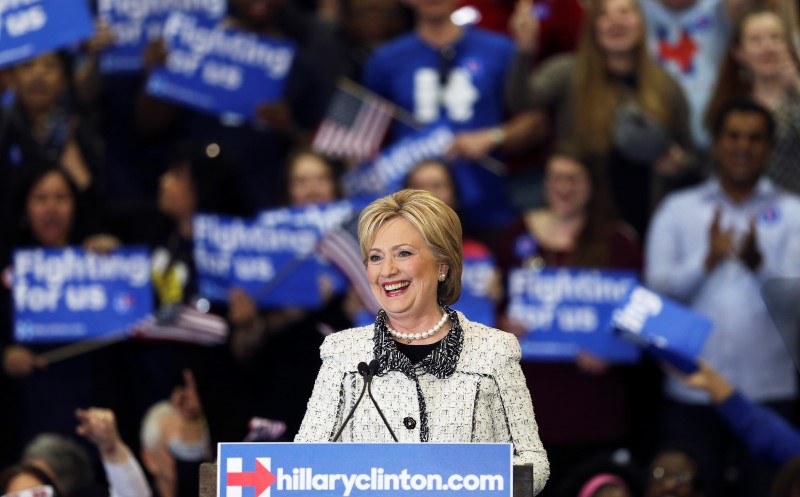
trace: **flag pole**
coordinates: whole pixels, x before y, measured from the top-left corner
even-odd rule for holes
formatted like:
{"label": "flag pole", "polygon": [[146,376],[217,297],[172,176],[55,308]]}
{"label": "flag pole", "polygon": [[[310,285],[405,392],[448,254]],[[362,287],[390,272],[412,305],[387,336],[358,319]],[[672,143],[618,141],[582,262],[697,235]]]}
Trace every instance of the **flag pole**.
{"label": "flag pole", "polygon": [[[339,88],[353,96],[363,99],[367,96],[380,101],[392,109],[392,116],[404,125],[408,126],[417,131],[421,131],[421,127],[412,113],[393,102],[378,95],[348,78],[340,78],[338,82]],[[475,161],[481,166],[497,175],[504,175],[507,171],[505,164],[491,156],[486,155]]]}
{"label": "flag pole", "polygon": [[91,340],[78,342],[74,343],[48,351],[39,355],[43,359],[50,364],[79,355],[103,348],[110,345],[117,343],[125,339],[129,335],[122,333],[111,338],[99,340]]}

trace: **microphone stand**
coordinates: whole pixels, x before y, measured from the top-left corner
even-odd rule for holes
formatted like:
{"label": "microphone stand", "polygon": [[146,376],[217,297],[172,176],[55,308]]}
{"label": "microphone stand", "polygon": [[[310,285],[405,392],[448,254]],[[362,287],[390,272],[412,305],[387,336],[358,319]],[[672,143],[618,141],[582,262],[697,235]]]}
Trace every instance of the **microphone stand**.
{"label": "microphone stand", "polygon": [[390,425],[384,415],[377,402],[373,396],[371,390],[371,380],[374,375],[377,374],[379,368],[379,364],[377,360],[372,360],[369,365],[369,370],[370,380],[366,383],[369,396],[372,402],[379,414],[383,422],[387,428],[394,442],[398,442],[398,440]]}
{"label": "microphone stand", "polygon": [[364,362],[358,363],[358,371],[364,379],[364,384],[357,400],[340,427],[332,441],[337,443],[344,429],[348,422],[352,417],[356,408],[357,408],[361,401],[367,388],[367,386],[371,384],[372,376],[372,369]]}

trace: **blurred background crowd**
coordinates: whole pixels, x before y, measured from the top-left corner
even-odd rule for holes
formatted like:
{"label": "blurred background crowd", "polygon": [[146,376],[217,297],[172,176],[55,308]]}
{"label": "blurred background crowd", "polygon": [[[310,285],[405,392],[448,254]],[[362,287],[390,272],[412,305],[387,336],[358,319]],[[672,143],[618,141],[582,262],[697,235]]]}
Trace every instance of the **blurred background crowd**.
{"label": "blurred background crowd", "polygon": [[45,353],[56,346],[14,344],[9,273],[14,248],[81,246],[103,252],[124,244],[149,246],[156,305],[195,304],[199,296],[192,253],[192,217],[199,211],[247,217],[265,209],[327,203],[344,197],[339,178],[356,164],[313,151],[310,144],[341,78],[348,78],[396,105],[405,119],[395,121],[383,143],[385,147],[415,132],[408,124],[447,123],[456,135],[445,156],[415,165],[403,185],[432,191],[458,211],[465,228],[464,253],[491,255],[497,269],[491,293],[499,328],[521,335],[525,328],[505,314],[504,281],[512,268],[574,267],[635,270],[647,285],[714,319],[715,327],[703,353],[701,371],[686,377],[645,358],[636,364],[614,365],[585,351],[573,361],[523,362],[543,443],[551,460],[551,477],[543,496],[800,495],[798,373],[792,361],[798,327],[795,320],[787,345],[771,319],[759,290],[770,277],[800,277],[800,18],[795,0],[398,0],[229,0],[224,24],[236,29],[298,44],[281,100],[259,103],[245,120],[203,113],[150,96],[144,88],[150,71],[166,63],[167,47],[158,39],[147,45],[140,73],[107,74],[100,70],[100,55],[115,42],[112,30],[98,20],[96,35],[73,49],[47,53],[1,70],[0,140],[0,262],[5,269],[0,298],[0,468],[0,494],[21,488],[22,479],[54,486],[58,495],[197,495],[198,463],[213,460],[215,442],[251,440],[291,440],[298,428],[320,363],[318,348],[326,334],[350,327],[376,304],[355,286],[328,294],[320,309],[260,308],[243,289],[231,289],[227,306],[212,308],[232,329],[225,345],[126,341],[50,364]]}

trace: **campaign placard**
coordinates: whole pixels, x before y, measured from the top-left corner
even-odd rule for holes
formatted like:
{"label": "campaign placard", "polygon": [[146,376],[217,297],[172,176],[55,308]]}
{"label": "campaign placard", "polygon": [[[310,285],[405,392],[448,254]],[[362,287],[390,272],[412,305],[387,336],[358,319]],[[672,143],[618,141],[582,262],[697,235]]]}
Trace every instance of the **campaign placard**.
{"label": "campaign placard", "polygon": [[495,326],[495,305],[489,294],[491,285],[495,284],[496,266],[493,257],[489,254],[472,255],[464,254],[462,277],[462,291],[459,299],[452,307],[462,312],[472,321],[478,322],[490,326]]}
{"label": "campaign placard", "polygon": [[669,363],[681,371],[691,373],[699,369],[696,361],[713,327],[713,323],[710,319],[647,288],[637,285],[630,289],[613,314],[612,325],[615,331],[650,354]]}
{"label": "campaign placard", "polygon": [[168,15],[174,11],[181,12],[214,21],[219,21],[224,17],[227,9],[227,0],[97,0],[97,15],[114,33],[114,44],[100,54],[100,70],[105,73],[136,72],[143,69],[143,51],[149,43],[159,38]]}
{"label": "campaign placard", "polygon": [[21,0],[0,2],[0,67],[10,65],[46,52],[55,50],[93,36],[95,29],[86,0]]}
{"label": "campaign placard", "polygon": [[278,101],[282,98],[285,84],[295,53],[295,44],[289,41],[269,38],[240,30],[225,27],[216,22],[180,12],[172,12],[163,26],[162,36],[168,48],[166,66],[153,69],[147,83],[147,90],[149,94],[204,112],[216,115],[236,115],[243,119],[252,119],[257,103]]}
{"label": "campaign placard", "polygon": [[374,443],[222,443],[218,445],[218,470],[217,497],[249,497],[264,496],[277,497],[297,495],[328,497],[361,497],[380,495],[412,497],[431,497],[437,495],[452,495],[484,497],[509,497],[513,496],[512,457],[512,444]]}
{"label": "campaign placard", "polygon": [[611,362],[629,363],[639,360],[639,350],[632,344],[615,335],[610,328],[613,313],[621,301],[638,282],[636,272],[619,270],[561,269],[536,269],[521,268],[510,271],[507,290],[509,302],[508,309],[509,317],[524,324],[529,332],[520,339],[523,359],[561,361],[574,359],[582,349]]}
{"label": "campaign placard", "polygon": [[264,211],[254,219],[247,219],[216,215],[196,215],[194,221],[194,253],[201,295],[216,302],[227,302],[229,290],[233,287],[240,287],[246,290],[261,307],[292,306],[315,308],[322,304],[320,277],[330,278],[332,268],[316,254],[318,245],[324,234],[339,227],[357,213],[358,203],[342,201],[329,204]]}
{"label": "campaign placard", "polygon": [[342,187],[346,196],[367,195],[381,196],[399,190],[405,177],[413,167],[423,160],[442,158],[455,137],[449,127],[442,125],[437,125],[402,139],[396,143],[386,148],[374,159],[343,175],[342,180]]}
{"label": "campaign placard", "polygon": [[18,249],[13,258],[14,337],[19,342],[54,343],[109,338],[129,331],[136,324],[153,312],[153,295],[150,274],[151,267],[149,254],[145,248],[123,248],[108,254],[88,252],[78,248]]}

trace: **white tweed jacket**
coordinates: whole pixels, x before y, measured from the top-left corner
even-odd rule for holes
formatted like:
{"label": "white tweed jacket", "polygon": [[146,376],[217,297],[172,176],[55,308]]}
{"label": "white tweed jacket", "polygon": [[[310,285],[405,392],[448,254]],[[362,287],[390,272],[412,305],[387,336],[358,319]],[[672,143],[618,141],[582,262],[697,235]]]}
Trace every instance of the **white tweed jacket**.
{"label": "white tweed jacket", "polygon": [[[385,326],[385,314],[380,313],[375,325],[345,330],[328,336],[321,347],[322,365],[300,429],[294,441],[303,442],[331,441],[360,394],[363,381],[356,368],[359,363],[379,359],[380,370],[372,382],[372,393],[400,442],[509,442],[513,444],[515,464],[533,464],[534,495],[543,488],[549,475],[549,463],[538,433],[531,400],[519,363],[521,355],[519,343],[513,335],[466,319],[462,313],[447,309],[453,321],[453,328],[435,351],[418,365],[411,365],[407,358],[398,352]],[[392,442],[392,437],[366,394],[339,439],[349,442]]]}

